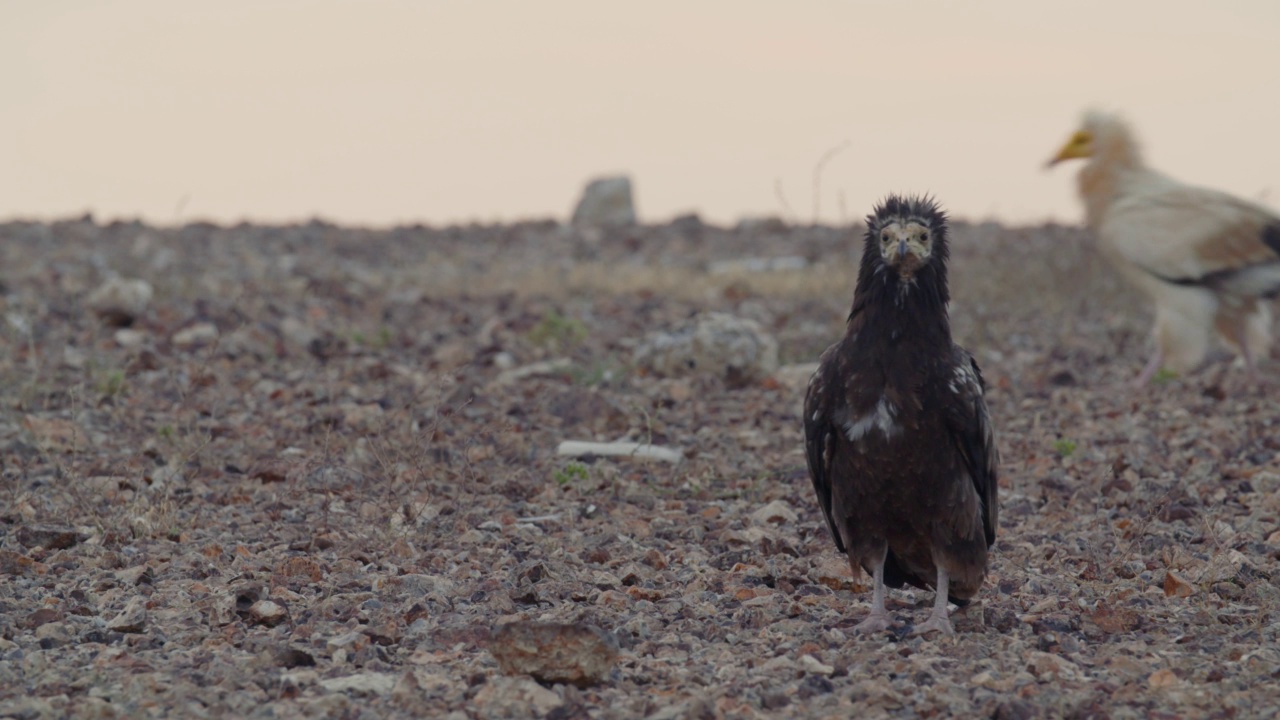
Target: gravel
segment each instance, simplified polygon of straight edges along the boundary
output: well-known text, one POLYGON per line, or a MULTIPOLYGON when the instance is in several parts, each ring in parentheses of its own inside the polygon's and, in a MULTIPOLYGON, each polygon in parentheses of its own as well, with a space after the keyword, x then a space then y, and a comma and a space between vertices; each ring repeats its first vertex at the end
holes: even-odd
MULTIPOLYGON (((857 637, 849 630, 868 612, 868 578, 854 577, 828 537, 803 466, 799 414, 808 365, 840 333, 852 294, 859 230, 753 222, 733 231, 693 222, 594 231, 546 223, 362 230, 326 224, 154 227, 80 219, 0 225, 0 717, 562 717, 624 718, 879 717, 1260 717, 1272 712, 1280 667, 1280 450, 1275 351, 1256 381, 1226 362, 1137 391, 1125 387, 1145 361, 1150 312, 1103 263, 1084 232, 1061 226, 954 225, 952 326, 983 367, 1002 458, 1000 533, 980 601, 953 616, 957 638, 857 637), (762 378, 727 380, 720 373, 661 378, 631 364, 637 344, 650 332, 671 332, 704 311, 754 321, 778 343, 779 370, 762 378), (518 622, 594 628, 617 647, 616 658, 572 685, 500 665, 502 629, 518 622), (555 454, 561 441, 630 442, 681 449, 682 462, 555 454), (97 313, 87 300, 112 278, 145 282, 155 293, 128 316, 97 313), (726 266, 742 258, 804 258, 805 263, 726 266)), ((931 593, 891 591, 889 612, 905 622, 927 615, 931 593)))

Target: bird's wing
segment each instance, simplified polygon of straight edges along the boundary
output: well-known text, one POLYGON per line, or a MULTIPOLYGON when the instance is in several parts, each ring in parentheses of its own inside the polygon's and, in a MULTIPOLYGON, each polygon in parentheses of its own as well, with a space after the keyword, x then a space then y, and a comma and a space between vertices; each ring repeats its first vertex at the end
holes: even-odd
POLYGON ((1122 192, 1105 215, 1098 229, 1099 237, 1133 265, 1162 280, 1179 285, 1202 286, 1239 295, 1270 297, 1280 293, 1280 217, 1260 206, 1220 192, 1182 185, 1155 175, 1147 182, 1133 183, 1122 192))
POLYGON ((837 343, 822 354, 818 368, 810 380, 805 397, 803 421, 807 464, 813 485, 834 540, 839 551, 846 552, 844 542, 833 515, 831 475, 831 461, 837 429, 832 417, 831 396, 826 384, 831 375, 829 368, 836 357, 837 343))
POLYGON ((998 453, 984 397, 985 384, 976 361, 963 349, 956 345, 954 354, 955 362, 952 376, 946 386, 950 401, 946 403, 946 420, 952 437, 964 460, 965 465, 980 499, 984 534, 988 545, 994 543, 998 519, 998 453))

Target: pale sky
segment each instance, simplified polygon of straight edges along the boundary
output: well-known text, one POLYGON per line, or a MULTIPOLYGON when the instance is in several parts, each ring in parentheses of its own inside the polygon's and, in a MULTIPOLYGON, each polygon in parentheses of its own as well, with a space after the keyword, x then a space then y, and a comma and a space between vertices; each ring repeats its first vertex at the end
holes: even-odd
POLYGON ((153 222, 327 219, 344 225, 566 218, 588 177, 623 172, 633 177, 640 219, 657 223, 689 210, 720 224, 746 216, 787 215, 775 189, 779 183, 797 221, 814 218, 813 168, 826 151, 847 145, 824 166, 819 219, 830 223, 861 217, 888 191, 932 191, 956 217, 1011 222, 1080 221, 1073 166, 1041 170, 1089 105, 1120 111, 1133 123, 1152 165, 1185 180, 1280 204, 1280 2, 1265 0, 894 1, 780 0, 403 0, 13 0, 0 6, 0 218, 51 218, 92 211, 101 220, 139 217, 153 222))

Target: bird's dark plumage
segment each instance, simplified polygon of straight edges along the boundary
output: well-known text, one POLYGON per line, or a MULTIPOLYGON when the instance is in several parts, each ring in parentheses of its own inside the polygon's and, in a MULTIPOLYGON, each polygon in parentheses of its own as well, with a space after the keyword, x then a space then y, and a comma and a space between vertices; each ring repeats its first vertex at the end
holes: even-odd
POLYGON ((963 606, 976 594, 985 578, 988 548, 994 543, 997 520, 997 452, 984 398, 985 385, 975 360, 952 340, 948 319, 947 230, 945 213, 930 198, 889 196, 869 217, 857 287, 844 338, 824 351, 806 394, 804 422, 807 461, 815 490, 838 549, 848 554, 851 566, 864 568, 877 579, 872 615, 860 628, 879 631, 890 624, 883 602, 883 586, 900 587, 904 584, 941 591, 932 617, 922 628, 951 632, 944 599, 963 606))

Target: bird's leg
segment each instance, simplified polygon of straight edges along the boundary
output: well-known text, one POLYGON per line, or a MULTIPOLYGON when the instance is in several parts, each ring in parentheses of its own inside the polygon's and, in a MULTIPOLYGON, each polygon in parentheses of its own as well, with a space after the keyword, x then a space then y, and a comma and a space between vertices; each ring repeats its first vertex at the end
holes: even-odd
POLYGON ((1163 360, 1163 354, 1161 350, 1157 348, 1144 368, 1134 382, 1135 388, 1143 388, 1154 376, 1159 369, 1163 360))
POLYGON ((1258 369, 1258 357, 1254 348, 1247 341, 1247 330, 1242 330, 1239 339, 1240 353, 1244 360, 1246 368, 1246 393, 1269 395, 1271 383, 1258 369))
MULTIPOLYGON (((855 633, 864 634, 883 632, 899 624, 889 616, 885 604, 884 568, 888 548, 886 543, 881 551, 873 572, 873 587, 872 608, 870 614, 853 628, 855 633)), ((850 563, 855 573, 860 571, 858 562, 850 554, 850 563)))
POLYGON ((944 563, 934 560, 937 567, 936 590, 935 602, 930 617, 923 623, 915 627, 911 634, 916 635, 923 635, 927 633, 936 631, 945 636, 954 636, 955 632, 948 617, 948 599, 949 577, 944 563))
POLYGON ((1257 361, 1251 348, 1248 342, 1248 336, 1247 329, 1242 329, 1238 340, 1241 353, 1245 362, 1247 375, 1250 381, 1254 381, 1258 378, 1257 367, 1257 361))

